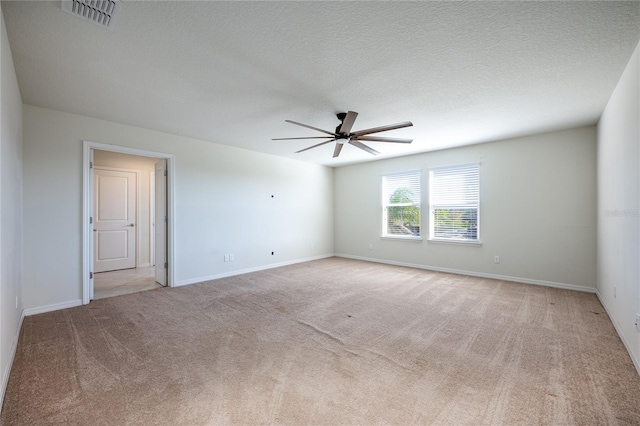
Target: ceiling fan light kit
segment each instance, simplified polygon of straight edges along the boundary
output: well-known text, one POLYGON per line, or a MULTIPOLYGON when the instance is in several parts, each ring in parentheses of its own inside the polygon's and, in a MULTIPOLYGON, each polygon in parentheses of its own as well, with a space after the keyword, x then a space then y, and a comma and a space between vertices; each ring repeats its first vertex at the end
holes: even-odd
POLYGON ((290 120, 284 120, 292 124, 311 129, 329 135, 327 136, 293 137, 291 138, 275 138, 271 140, 323 139, 328 139, 319 143, 295 152, 298 153, 303 152, 326 144, 335 141, 336 143, 333 154, 333 158, 338 157, 342 149, 345 144, 350 144, 367 152, 373 155, 379 154, 379 152, 360 141, 396 143, 412 143, 412 139, 382 137, 369 135, 376 133, 413 126, 410 121, 352 132, 351 131, 352 127, 359 113, 352 111, 335 114, 341 123, 336 128, 333 132, 290 120))

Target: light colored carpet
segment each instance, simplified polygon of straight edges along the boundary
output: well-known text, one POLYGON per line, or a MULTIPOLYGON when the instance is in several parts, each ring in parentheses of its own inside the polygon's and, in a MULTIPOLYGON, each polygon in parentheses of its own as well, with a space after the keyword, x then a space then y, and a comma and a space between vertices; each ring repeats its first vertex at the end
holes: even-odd
POLYGON ((336 258, 330 258, 173 289, 160 289, 95 301, 86 306, 25 318, 1 416, 2 424, 129 425, 282 424, 363 425, 382 424, 509 425, 527 424, 570 425, 640 424, 640 379, 600 302, 592 294, 336 258))

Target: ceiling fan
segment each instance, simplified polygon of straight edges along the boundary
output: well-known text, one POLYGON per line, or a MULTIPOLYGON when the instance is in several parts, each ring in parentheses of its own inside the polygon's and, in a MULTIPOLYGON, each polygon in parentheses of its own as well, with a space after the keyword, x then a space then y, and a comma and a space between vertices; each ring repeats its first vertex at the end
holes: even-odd
POLYGON ((335 132, 325 130, 301 123, 290 120, 284 120, 287 122, 321 132, 330 136, 295 137, 291 138, 275 138, 271 140, 317 139, 323 139, 328 138, 328 140, 295 152, 299 153, 331 142, 336 141, 333 158, 338 157, 344 145, 348 143, 376 156, 379 152, 360 141, 382 142, 403 143, 411 143, 413 139, 394 138, 374 136, 368 136, 372 134, 401 128, 413 126, 410 121, 394 124, 352 132, 351 129, 359 113, 352 111, 346 113, 342 112, 337 114, 337 117, 342 123, 336 127, 335 132))

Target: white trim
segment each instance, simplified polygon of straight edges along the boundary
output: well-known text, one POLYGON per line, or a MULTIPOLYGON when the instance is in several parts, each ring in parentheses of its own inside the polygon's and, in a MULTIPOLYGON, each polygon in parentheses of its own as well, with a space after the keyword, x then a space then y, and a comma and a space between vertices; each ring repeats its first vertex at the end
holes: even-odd
POLYGON ((9 379, 18 345, 21 329, 25 316, 25 312, 26 311, 22 310, 17 329, 14 335, 12 346, 9 355, 9 359, 5 368, 2 375, 2 382, 0 392, 0 407, 3 403, 9 379))
POLYGON ((480 246, 483 244, 480 240, 464 240, 448 239, 444 239, 430 238, 426 240, 428 243, 443 244, 463 245, 480 246))
POLYGON ((82 218, 83 240, 82 286, 83 292, 82 303, 87 305, 90 301, 92 283, 88 273, 93 272, 93 248, 91 243, 93 238, 92 229, 89 225, 89 219, 91 215, 92 205, 91 195, 93 190, 90 186, 92 172, 89 166, 91 155, 94 149, 105 151, 163 159, 167 160, 167 171, 168 175, 167 184, 168 225, 167 240, 168 286, 173 288, 175 280, 175 250, 174 246, 175 236, 175 161, 175 156, 171 154, 143 150, 134 148, 94 142, 83 140, 83 214, 82 218))
POLYGON ((93 298, 92 289, 93 291, 93 279, 89 277, 93 270, 93 239, 92 232, 93 226, 89 222, 89 218, 93 216, 93 202, 92 198, 93 174, 90 164, 93 160, 93 147, 85 141, 83 141, 83 204, 82 227, 83 232, 82 243, 82 276, 83 298, 83 303, 86 304, 93 298))
POLYGON ((419 172, 421 175, 421 181, 422 179, 422 168, 415 168, 417 169, 412 169, 396 171, 392 172, 382 173, 380 174, 380 178, 387 177, 385 176, 403 175, 405 174, 419 172))
POLYGON ((25 317, 59 310, 77 307, 83 305, 83 300, 79 299, 77 300, 63 302, 55 304, 26 309, 25 308, 23 312, 25 317))
POLYGON ((631 344, 627 340, 614 316, 611 315, 611 313, 604 302, 604 300, 597 288, 595 293, 599 300, 601 304, 604 308, 609 318, 629 355, 639 375, 640 375, 640 359, 636 358, 631 348, 632 348, 631 344))
POLYGON ((472 162, 453 164, 428 167, 428 171, 437 170, 456 168, 475 166, 481 167, 481 163, 482 162, 478 161, 476 162, 472 162))
POLYGON ((278 263, 265 265, 256 267, 232 271, 214 275, 202 277, 180 281, 175 283, 175 287, 183 286, 213 280, 230 277, 243 274, 261 271, 294 264, 334 257, 333 253, 327 254, 278 263))
POLYGON ((379 238, 383 240, 400 241, 405 241, 417 243, 421 243, 424 239, 421 237, 405 236, 407 237, 399 236, 394 236, 388 235, 386 236, 382 236, 379 238))
POLYGON ((440 272, 494 279, 498 280, 537 285, 563 289, 593 293, 597 292, 595 288, 571 284, 524 278, 491 274, 462 270, 448 268, 444 268, 425 265, 394 261, 382 259, 362 257, 336 253, 334 256, 358 260, 409 267, 440 272))
POLYGON ((155 266, 155 169, 149 172, 149 219, 149 257, 150 261, 148 266, 155 266))

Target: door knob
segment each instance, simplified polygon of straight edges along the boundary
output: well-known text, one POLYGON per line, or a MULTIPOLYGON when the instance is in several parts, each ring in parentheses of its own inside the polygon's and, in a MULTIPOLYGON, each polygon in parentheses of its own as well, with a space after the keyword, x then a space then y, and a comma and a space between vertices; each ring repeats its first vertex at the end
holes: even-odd
POLYGON ((132 222, 132 224, 127 225, 127 227, 134 227, 135 226, 132 222))

